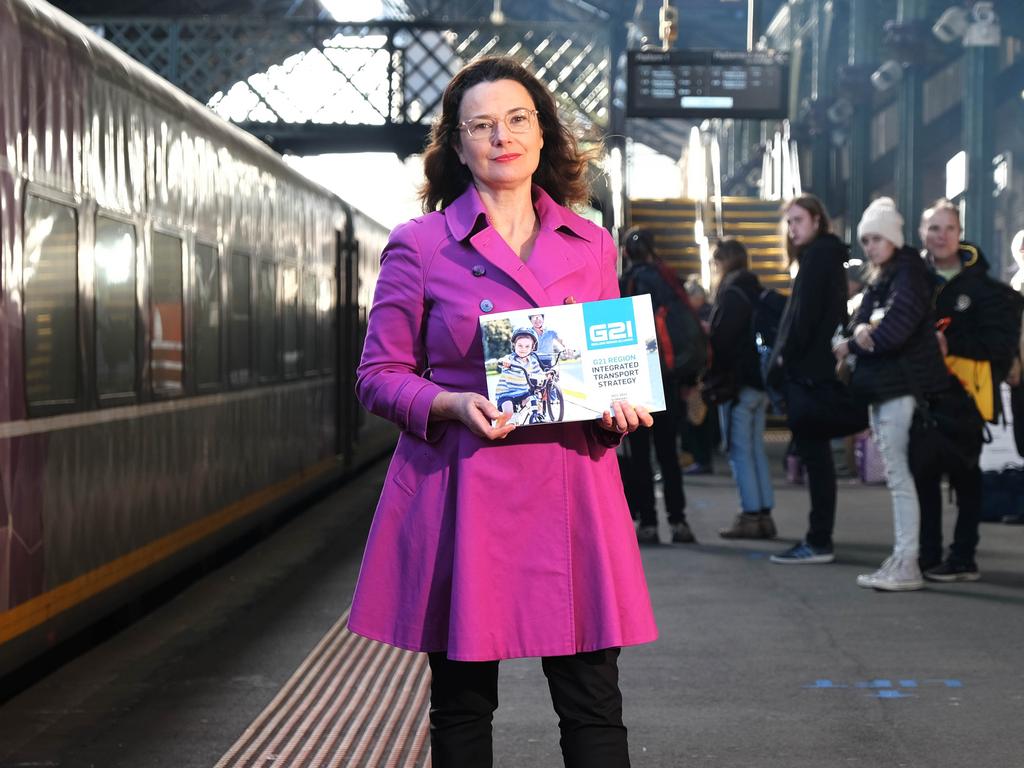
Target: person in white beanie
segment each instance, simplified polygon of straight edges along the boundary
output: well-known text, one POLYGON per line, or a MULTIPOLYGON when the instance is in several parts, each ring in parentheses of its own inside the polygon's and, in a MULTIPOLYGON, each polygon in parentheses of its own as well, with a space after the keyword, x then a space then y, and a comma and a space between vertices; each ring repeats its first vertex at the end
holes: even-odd
POLYGON ((916 404, 915 392, 925 397, 946 390, 948 378, 935 333, 930 300, 931 290, 927 267, 916 251, 904 245, 903 220, 892 199, 883 197, 871 202, 858 225, 858 238, 871 264, 863 301, 849 324, 853 336, 837 344, 833 351, 839 362, 856 355, 851 382, 854 392, 869 403, 871 428, 886 467, 886 482, 892 496, 895 538, 893 552, 876 572, 858 576, 857 585, 887 591, 917 590, 924 586, 918 562, 920 513, 919 502, 908 459, 910 429, 916 404))

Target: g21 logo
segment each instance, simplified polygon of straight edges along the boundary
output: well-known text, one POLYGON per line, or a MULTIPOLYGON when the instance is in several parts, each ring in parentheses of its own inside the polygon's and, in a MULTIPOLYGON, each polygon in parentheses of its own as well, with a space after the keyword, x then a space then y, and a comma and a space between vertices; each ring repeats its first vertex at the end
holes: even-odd
POLYGON ((635 338, 632 321, 616 322, 597 324, 590 326, 589 331, 589 337, 591 342, 597 344, 604 344, 610 342, 616 342, 633 341, 635 338))

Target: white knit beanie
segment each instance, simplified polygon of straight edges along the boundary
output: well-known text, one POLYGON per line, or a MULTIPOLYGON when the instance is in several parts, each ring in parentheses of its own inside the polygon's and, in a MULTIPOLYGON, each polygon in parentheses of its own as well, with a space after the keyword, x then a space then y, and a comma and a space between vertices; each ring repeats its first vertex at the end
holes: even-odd
POLYGON ((877 234, 892 242, 896 248, 901 248, 904 244, 903 228, 904 222, 903 218, 896 208, 895 202, 890 197, 881 197, 872 201, 864 212, 857 230, 858 241, 867 234, 877 234))

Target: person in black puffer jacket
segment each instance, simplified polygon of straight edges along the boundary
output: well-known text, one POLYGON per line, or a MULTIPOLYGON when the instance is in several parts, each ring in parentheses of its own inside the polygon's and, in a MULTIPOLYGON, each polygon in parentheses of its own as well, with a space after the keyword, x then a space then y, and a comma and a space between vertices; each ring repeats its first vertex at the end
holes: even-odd
MULTIPOLYGON (((835 363, 831 349, 832 336, 847 320, 847 287, 844 266, 848 253, 845 244, 831 232, 828 215, 820 201, 812 195, 803 195, 788 202, 783 209, 787 230, 787 250, 791 260, 800 264, 780 323, 768 376, 774 385, 793 380, 823 382, 835 379, 835 363)), ((803 540, 784 552, 770 556, 771 562, 785 564, 829 563, 834 561, 832 536, 836 509, 836 475, 829 440, 794 432, 794 446, 805 467, 811 504, 808 530, 803 540)))
POLYGON ((836 345, 835 358, 848 363, 855 357, 851 385, 855 393, 868 400, 871 428, 886 467, 886 482, 892 496, 895 540, 892 554, 875 573, 857 576, 858 586, 888 591, 916 590, 924 586, 918 561, 920 520, 919 500, 908 459, 911 426, 916 406, 916 394, 926 397, 946 390, 949 381, 935 332, 930 303, 931 283, 925 263, 915 251, 903 244, 903 220, 890 197, 873 201, 864 212, 857 234, 871 264, 867 290, 859 309, 850 323, 852 337, 836 345))
POLYGON ((776 530, 771 514, 774 501, 770 470, 764 447, 764 434, 768 401, 761 373, 760 361, 755 344, 752 321, 762 290, 759 280, 749 269, 749 259, 746 249, 737 239, 721 240, 714 253, 713 262, 720 277, 716 298, 709 320, 712 352, 711 376, 729 382, 733 397, 720 405, 720 422, 727 446, 730 464, 739 495, 740 511, 732 525, 718 532, 724 538, 765 539, 775 537, 776 530))

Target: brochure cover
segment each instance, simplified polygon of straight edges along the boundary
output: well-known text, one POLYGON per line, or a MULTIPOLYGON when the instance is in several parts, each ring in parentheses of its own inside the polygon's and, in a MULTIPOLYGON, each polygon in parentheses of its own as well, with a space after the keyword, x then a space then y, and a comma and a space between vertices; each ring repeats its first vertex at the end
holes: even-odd
POLYGON ((666 410, 654 321, 649 294, 634 297, 489 314, 480 317, 489 398, 503 412, 502 419, 521 425, 597 419, 617 401, 625 401, 655 411, 666 410))

